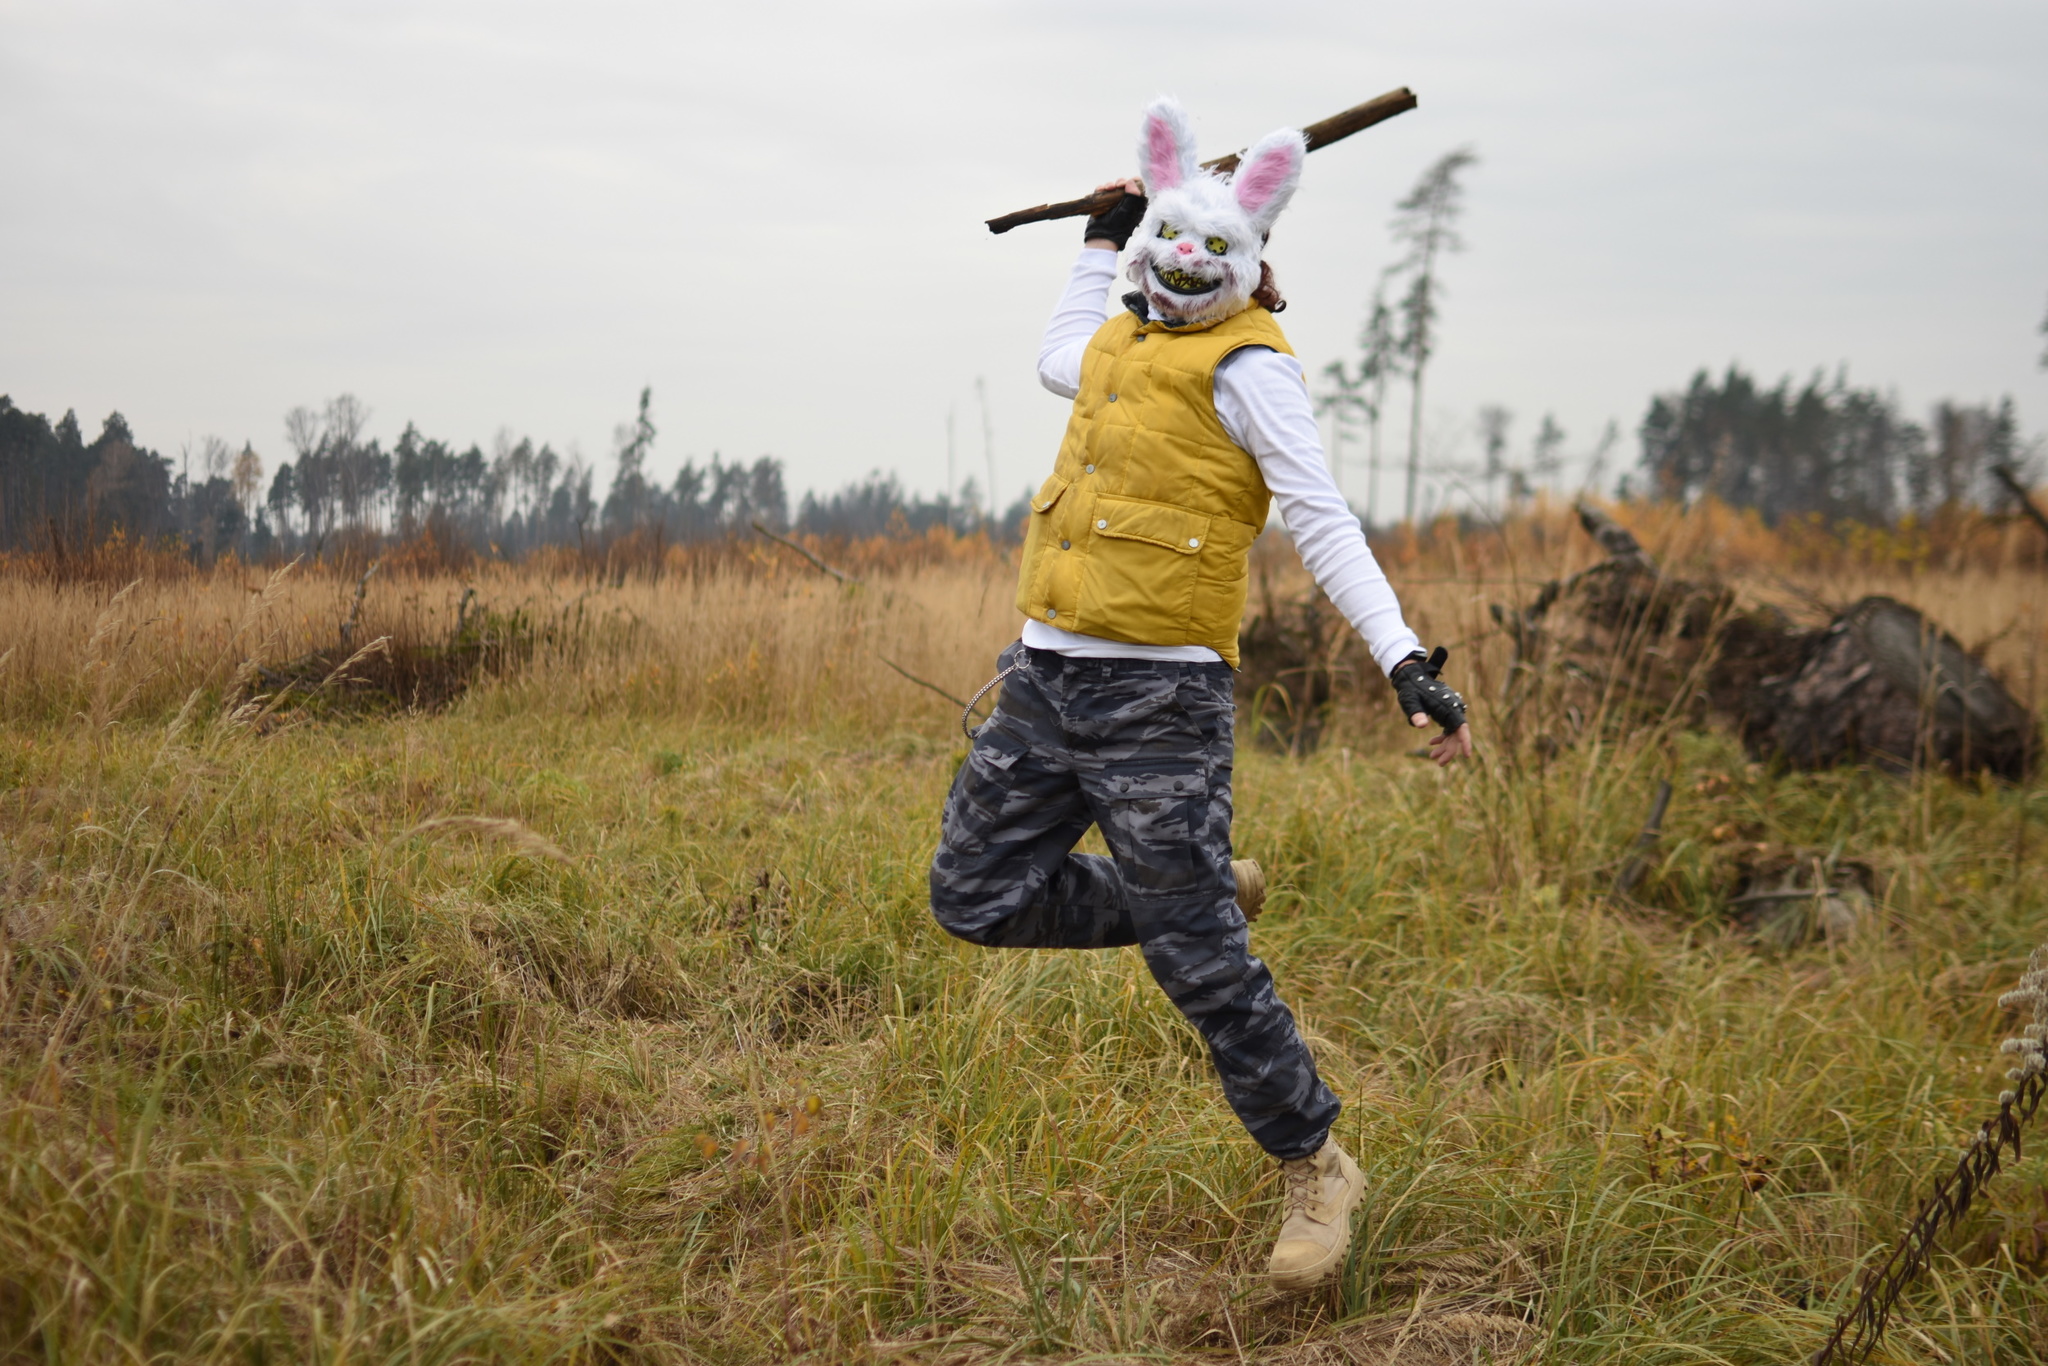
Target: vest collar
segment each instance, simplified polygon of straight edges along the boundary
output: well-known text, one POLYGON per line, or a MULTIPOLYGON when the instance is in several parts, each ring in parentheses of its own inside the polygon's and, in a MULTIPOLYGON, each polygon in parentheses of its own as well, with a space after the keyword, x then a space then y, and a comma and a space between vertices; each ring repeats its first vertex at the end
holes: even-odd
MULTIPOLYGON (((1240 315, 1235 312, 1228 317, 1190 325, 1176 325, 1150 316, 1148 301, 1140 291, 1132 291, 1123 295, 1121 301, 1129 312, 1136 316, 1140 324, 1140 333, 1154 333, 1193 334, 1209 330, 1240 315)), ((1247 310, 1253 305, 1246 303, 1247 310)))

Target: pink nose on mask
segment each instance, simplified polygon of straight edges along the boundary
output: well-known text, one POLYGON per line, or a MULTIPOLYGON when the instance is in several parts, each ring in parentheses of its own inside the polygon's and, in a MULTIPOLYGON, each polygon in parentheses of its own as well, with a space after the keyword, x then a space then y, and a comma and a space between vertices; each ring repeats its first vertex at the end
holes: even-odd
POLYGON ((1194 248, 1191 243, 1184 242, 1177 244, 1177 250, 1180 255, 1185 256, 1193 255, 1194 248))

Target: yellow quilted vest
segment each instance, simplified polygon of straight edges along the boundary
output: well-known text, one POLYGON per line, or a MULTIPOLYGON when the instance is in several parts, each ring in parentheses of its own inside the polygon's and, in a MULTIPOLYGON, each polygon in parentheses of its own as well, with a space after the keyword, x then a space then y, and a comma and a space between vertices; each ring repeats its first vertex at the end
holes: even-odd
POLYGON ((1270 311, 1254 306, 1206 329, 1176 330, 1123 313, 1111 318, 1096 332, 1084 355, 1078 396, 1053 472, 1035 495, 1021 563, 1017 607, 1029 617, 1060 629, 1134 643, 1208 646, 1235 668, 1247 584, 1249 547, 1266 522, 1271 497, 1254 459, 1230 439, 1216 413, 1212 387, 1216 366, 1232 351, 1251 344, 1293 354, 1270 311))

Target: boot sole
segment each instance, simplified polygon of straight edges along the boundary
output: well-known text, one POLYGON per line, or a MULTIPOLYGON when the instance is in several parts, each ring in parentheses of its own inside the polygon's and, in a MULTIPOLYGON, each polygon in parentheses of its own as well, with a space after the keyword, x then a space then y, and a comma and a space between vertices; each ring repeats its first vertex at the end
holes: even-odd
POLYGON ((1359 1182, 1345 1208, 1341 1221, 1342 1237, 1325 1258, 1308 1268, 1285 1273, 1269 1272, 1269 1282, 1275 1291, 1288 1292, 1310 1289, 1327 1279, 1330 1273, 1341 1266, 1352 1238, 1352 1220, 1366 1190, 1361 1171, 1359 1182))

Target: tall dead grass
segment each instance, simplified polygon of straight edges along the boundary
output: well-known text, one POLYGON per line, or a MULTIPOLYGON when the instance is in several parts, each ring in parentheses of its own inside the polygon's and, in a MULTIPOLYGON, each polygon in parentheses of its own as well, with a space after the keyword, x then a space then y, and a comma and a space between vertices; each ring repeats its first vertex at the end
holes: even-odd
MULTIPOLYGON (((997 555, 858 565, 860 588, 730 546, 714 559, 609 577, 575 566, 388 566, 369 582, 354 638, 436 648, 464 621, 524 622, 531 648, 453 709, 260 728, 263 704, 226 705, 268 665, 338 648, 361 570, 223 571, 87 583, 0 581, 0 630, 18 653, 0 682, 0 1355, 49 1361, 746 1362, 1276 1361, 1281 1362, 1786 1362, 1810 1353, 1912 1201, 1993 1095, 1999 996, 2042 935, 2038 789, 1748 766, 1730 739, 1654 723, 1525 765, 1488 761, 1449 772, 1370 751, 1415 743, 1384 714, 1300 761, 1240 750, 1235 839, 1275 888, 1254 938, 1347 1106, 1340 1133, 1373 1182, 1351 1261, 1327 1296, 1272 1297, 1259 1271, 1278 1213, 1274 1172, 1221 1106, 1203 1049, 1132 952, 995 954, 947 939, 930 920, 924 871, 960 743, 950 706, 879 660, 964 694, 1014 629, 1009 566, 997 555), (1755 944, 1728 920, 1730 853, 1768 845, 1870 864, 1870 914, 1856 936, 1788 947, 1755 944), (1608 895, 1659 780, 1679 792, 1632 899, 1608 895)), ((2016 1362, 2048 1358, 2048 1266, 2030 1170, 1995 1188, 1902 1309, 1890 1361, 2016 1362)), ((1556 509, 1504 528, 1389 542, 1385 557, 1425 638, 1449 641, 1484 737, 1506 650, 1485 609, 1597 555, 1556 509)), ((1822 574, 1772 562, 1745 591, 1897 589, 1990 650, 2025 691, 2032 581, 1986 579, 1981 564, 1822 574)), ((1644 519, 1650 552, 1680 561, 1699 523, 1644 519)), ((1259 571, 1286 593, 1302 584, 1282 545, 1264 546, 1259 571)))
MULTIPOLYGON (((973 692, 1015 630, 1013 554, 983 539, 933 536, 815 547, 862 580, 844 587, 763 540, 671 547, 629 562, 545 554, 521 565, 481 560, 454 574, 439 560, 394 552, 368 583, 353 644, 384 637, 396 652, 434 651, 455 640, 461 623, 485 618, 519 639, 501 689, 512 707, 535 699, 771 724, 837 717, 879 726, 944 702, 884 662, 960 697, 973 692)), ((194 693, 225 694, 249 661, 269 666, 336 648, 366 562, 352 556, 335 564, 258 567, 228 561, 208 571, 163 566, 127 579, 36 573, 20 562, 0 569, 0 718, 15 720, 90 712, 100 723, 173 714, 194 693)), ((1944 559, 1854 553, 1838 540, 1832 560, 1812 556, 1813 528, 1764 529, 1753 517, 1710 505, 1690 510, 1627 504, 1614 510, 1662 563, 1727 577, 1748 602, 1772 602, 1811 622, 1867 593, 1887 593, 1920 608, 1981 654, 2029 706, 2041 701, 2039 576, 2018 527, 1974 527, 1944 559)), ((1461 530, 1453 523, 1386 536, 1377 547, 1419 635, 1454 646, 1453 674, 1483 697, 1501 683, 1509 653, 1487 610, 1492 603, 1526 601, 1541 583, 1585 567, 1601 556, 1564 507, 1542 504, 1502 526, 1461 530)), ((1265 595, 1299 596, 1311 586, 1282 537, 1266 536, 1255 549, 1253 610, 1265 595)))
MULTIPOLYGON (((880 662, 885 657, 949 689, 970 689, 1012 631, 1008 566, 993 560, 881 573, 854 589, 778 566, 716 565, 685 575, 630 577, 618 584, 553 577, 544 566, 481 565, 464 577, 379 573, 368 586, 354 641, 388 638, 396 651, 433 651, 457 640, 461 621, 487 618, 520 638, 521 671, 506 682, 514 707, 536 696, 771 723, 832 713, 884 720, 930 696, 880 662)), ((231 565, 214 571, 116 584, 0 576, 0 719, 23 720, 91 712, 102 722, 156 717, 176 711, 195 689, 217 696, 231 689, 247 661, 270 668, 338 646, 359 576, 320 567, 268 571, 231 565)))

